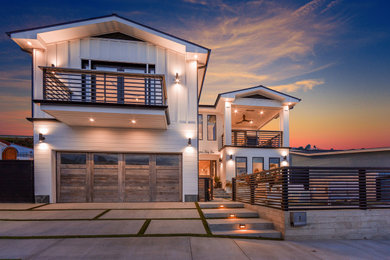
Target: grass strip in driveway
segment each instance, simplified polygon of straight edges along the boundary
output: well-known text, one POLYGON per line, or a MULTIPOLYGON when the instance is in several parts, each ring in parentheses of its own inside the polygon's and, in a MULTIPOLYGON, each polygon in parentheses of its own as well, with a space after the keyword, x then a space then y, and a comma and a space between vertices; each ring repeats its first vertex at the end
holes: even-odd
POLYGON ((97 220, 97 219, 105 214, 111 210, 112 209, 108 209, 104 211, 93 218, 93 220, 97 220))
POLYGON ((207 235, 211 236, 212 234, 212 233, 209 227, 206 219, 198 203, 199 202, 195 202, 196 207, 200 216, 204 227, 207 233, 207 235))
POLYGON ((147 229, 150 223, 151 223, 151 219, 146 219, 144 223, 140 229, 137 235, 143 235, 147 229))

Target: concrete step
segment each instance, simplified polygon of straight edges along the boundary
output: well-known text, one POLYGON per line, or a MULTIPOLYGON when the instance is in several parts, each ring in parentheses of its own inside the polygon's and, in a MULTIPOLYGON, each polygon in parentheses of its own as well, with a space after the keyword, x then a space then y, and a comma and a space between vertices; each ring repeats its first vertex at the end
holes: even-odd
POLYGON ((209 226, 211 231, 219 231, 240 230, 239 225, 241 224, 245 224, 245 229, 250 230, 272 230, 274 227, 273 223, 270 221, 259 218, 235 218, 233 219, 207 219, 207 222, 209 226))
POLYGON ((236 218, 257 218, 259 217, 257 212, 249 210, 242 208, 225 208, 223 209, 219 208, 217 209, 202 209, 203 213, 206 218, 228 218, 230 214, 234 214, 236 218))
POLYGON ((226 201, 223 201, 219 202, 200 202, 199 204, 200 208, 205 209, 230 208, 244 208, 244 204, 239 202, 226 201), (221 207, 222 206, 224 207, 221 207))
POLYGON ((237 236, 248 237, 271 238, 281 239, 281 234, 279 231, 273 230, 232 230, 230 231, 217 231, 211 232, 215 235, 237 236))

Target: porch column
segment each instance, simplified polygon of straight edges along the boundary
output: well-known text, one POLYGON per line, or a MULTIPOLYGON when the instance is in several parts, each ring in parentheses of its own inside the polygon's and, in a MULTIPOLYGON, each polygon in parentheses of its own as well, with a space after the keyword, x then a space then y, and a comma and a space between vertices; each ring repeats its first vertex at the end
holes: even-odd
POLYGON ((231 127, 231 102, 227 101, 225 102, 224 121, 224 131, 225 145, 231 145, 232 138, 231 135, 232 134, 231 127))
POLYGON ((280 131, 283 131, 283 135, 282 142, 283 147, 288 147, 290 146, 289 141, 289 107, 287 106, 283 106, 282 110, 279 115, 280 117, 280 131))

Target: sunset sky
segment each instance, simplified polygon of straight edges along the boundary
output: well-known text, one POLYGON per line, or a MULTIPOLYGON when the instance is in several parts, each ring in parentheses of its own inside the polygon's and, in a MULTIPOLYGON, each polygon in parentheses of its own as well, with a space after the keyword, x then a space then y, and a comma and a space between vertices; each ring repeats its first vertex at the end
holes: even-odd
POLYGON ((349 148, 390 147, 390 34, 389 1, 345 0, 244 1, 200 0, 165 1, 118 1, 9 1, 0 8, 0 124, 0 135, 32 135, 32 125, 24 119, 30 116, 31 66, 31 57, 10 40, 4 32, 105 15, 114 13, 200 44, 212 50, 201 103, 208 104, 214 103, 217 93, 260 85, 264 85, 300 98, 302 102, 291 111, 291 145, 296 146, 315 145, 320 148, 345 149, 349 148))

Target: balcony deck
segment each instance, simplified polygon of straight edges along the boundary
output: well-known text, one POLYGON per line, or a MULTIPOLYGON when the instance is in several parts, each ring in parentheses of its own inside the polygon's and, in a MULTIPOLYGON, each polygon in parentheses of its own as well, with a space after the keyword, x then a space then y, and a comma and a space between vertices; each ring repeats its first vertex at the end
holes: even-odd
MULTIPOLYGON (((277 131, 255 130, 232 130, 232 138, 230 146, 248 148, 279 148, 283 147, 283 131, 277 131)), ((219 145, 219 149, 222 149, 226 144, 224 134, 221 138, 221 142, 219 145)))
POLYGON ((90 118, 94 119, 94 126, 108 127, 130 127, 129 121, 133 120, 138 123, 130 126, 134 128, 150 128, 165 129, 169 123, 169 116, 167 102, 167 95, 164 75, 101 71, 69 68, 45 67, 40 67, 43 72, 43 88, 42 99, 33 101, 41 104, 41 109, 59 120, 69 125, 90 126, 90 118), (149 123, 153 120, 153 124, 149 123))

